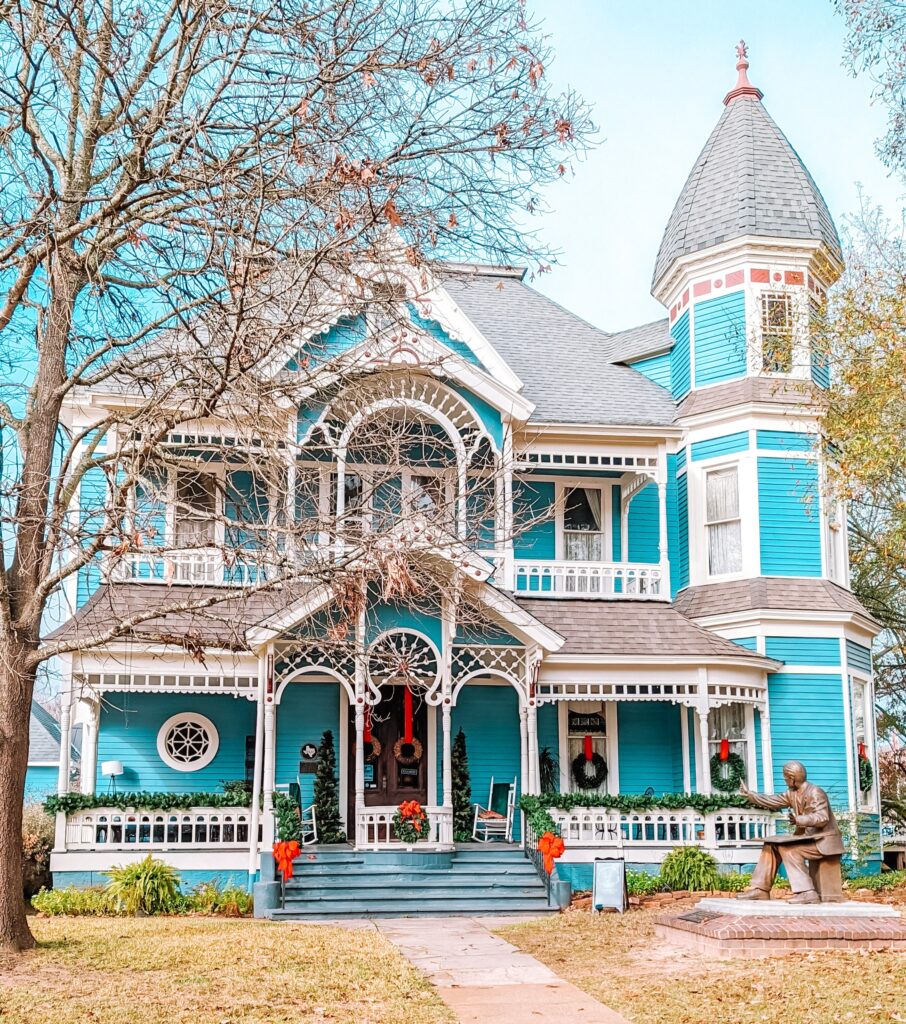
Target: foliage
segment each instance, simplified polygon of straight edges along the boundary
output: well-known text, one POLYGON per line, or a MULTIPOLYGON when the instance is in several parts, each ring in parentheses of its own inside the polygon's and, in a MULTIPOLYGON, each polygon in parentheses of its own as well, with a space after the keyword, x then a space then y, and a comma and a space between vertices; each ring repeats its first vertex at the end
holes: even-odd
POLYGON ((411 845, 430 838, 430 820, 425 810, 418 801, 410 800, 402 803, 398 808, 393 818, 394 833, 397 839, 407 845, 411 845))
POLYGON ((710 773, 712 786, 722 793, 738 793, 740 782, 745 781, 746 775, 746 768, 744 760, 738 753, 730 752, 726 760, 722 760, 719 752, 713 755, 710 760, 710 773), (723 774, 723 767, 727 767, 727 776, 723 774))
POLYGON ((572 762, 571 771, 574 783, 584 792, 595 791, 604 783, 608 774, 608 767, 603 756, 597 753, 593 753, 590 761, 585 757, 584 753, 580 753, 572 762))
POLYGON ((454 739, 451 754, 453 821, 454 839, 460 842, 472 840, 473 810, 466 738, 464 730, 460 727, 454 739))
POLYGON ((52 815, 59 811, 71 814, 81 810, 100 808, 113 808, 121 810, 186 810, 196 807, 210 807, 215 808, 238 807, 249 808, 249 799, 237 804, 236 799, 239 794, 234 790, 229 792, 174 793, 141 791, 106 794, 81 793, 73 792, 61 795, 51 795, 44 802, 43 806, 47 813, 52 815))
POLYGON ((661 864, 660 877, 666 888, 672 891, 688 890, 692 891, 713 890, 719 887, 720 879, 717 862, 711 854, 697 846, 682 846, 672 849, 661 864))
POLYGON ((741 892, 750 887, 752 877, 751 873, 739 872, 723 872, 719 874, 717 888, 721 891, 733 893, 741 892))
POLYGON ((318 751, 318 761, 313 791, 313 802, 315 807, 318 832, 318 842, 323 843, 343 843, 346 839, 340 815, 335 749, 332 731, 327 729, 323 734, 318 751))
POLYGON ((284 842, 294 841, 301 842, 302 836, 302 826, 299 807, 297 803, 289 794, 276 791, 272 795, 272 804, 275 821, 275 828, 277 841, 284 842))
POLYGON ((538 757, 539 763, 539 778, 541 794, 555 793, 558 789, 559 777, 559 763, 558 759, 549 746, 545 745, 540 749, 538 757))
POLYGON ((243 779, 238 779, 234 780, 221 780, 221 785, 224 796, 232 802, 229 806, 246 807, 250 807, 252 798, 252 784, 249 780, 243 779))
POLYGON ((658 875, 643 871, 628 870, 626 874, 627 891, 630 896, 647 896, 665 891, 663 883, 658 875))
POLYGON ((876 815, 850 811, 842 807, 835 812, 846 852, 842 860, 842 872, 846 879, 862 872, 870 859, 880 851, 880 836, 876 815))
POLYGON ((237 917, 250 915, 253 909, 252 896, 248 891, 238 886, 227 886, 222 888, 211 880, 197 885, 177 903, 181 912, 237 917))
POLYGON ((874 774, 872 765, 870 761, 867 757, 859 756, 858 763, 859 789, 864 793, 871 790, 874 782, 874 774))
POLYGON ((31 904, 38 913, 50 916, 97 916, 117 913, 117 904, 111 893, 104 887, 99 886, 82 888, 70 886, 65 888, 43 888, 31 898, 31 904))
POLYGON ((172 866, 154 858, 149 854, 144 859, 112 868, 108 873, 110 880, 106 887, 106 892, 118 907, 128 914, 152 914, 172 912, 179 906, 179 888, 177 871, 172 866))
POLYGON ((30 802, 23 807, 22 834, 23 880, 24 895, 28 897, 39 890, 43 884, 48 884, 50 880, 49 875, 50 854, 54 843, 54 819, 45 812, 41 804, 30 802))
POLYGON ((882 891, 902 888, 906 888, 906 869, 896 871, 888 871, 873 875, 859 876, 848 879, 845 886, 850 890, 865 889, 876 891, 882 891))

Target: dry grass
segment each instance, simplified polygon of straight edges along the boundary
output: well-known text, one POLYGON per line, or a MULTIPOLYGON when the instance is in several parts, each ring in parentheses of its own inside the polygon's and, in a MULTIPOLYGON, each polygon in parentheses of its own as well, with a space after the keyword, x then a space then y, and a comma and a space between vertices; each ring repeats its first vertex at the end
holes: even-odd
POLYGON ((562 976, 638 1024, 868 1024, 906 1021, 906 954, 889 953, 857 954, 822 953, 765 960, 716 960, 697 953, 673 949, 654 936, 653 922, 659 911, 640 911, 621 916, 571 912, 556 918, 510 926, 499 932, 504 938, 537 957, 562 976))
POLYGON ((401 1024, 446 1024, 454 1019, 428 984, 383 937, 374 931, 239 920, 168 918, 126 919, 78 918, 31 919, 39 948, 14 960, 0 960, 0 1021, 7 1024, 266 1024, 337 1022, 363 1024, 391 1021, 401 1024))

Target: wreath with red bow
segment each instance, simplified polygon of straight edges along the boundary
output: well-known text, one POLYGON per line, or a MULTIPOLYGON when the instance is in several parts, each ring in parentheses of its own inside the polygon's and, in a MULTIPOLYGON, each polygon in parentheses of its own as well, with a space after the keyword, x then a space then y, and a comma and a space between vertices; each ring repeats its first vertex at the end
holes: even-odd
POLYGON ((427 814, 419 802, 411 799, 400 804, 393 818, 394 831, 397 839, 407 845, 411 845, 421 840, 430 838, 430 822, 427 814))

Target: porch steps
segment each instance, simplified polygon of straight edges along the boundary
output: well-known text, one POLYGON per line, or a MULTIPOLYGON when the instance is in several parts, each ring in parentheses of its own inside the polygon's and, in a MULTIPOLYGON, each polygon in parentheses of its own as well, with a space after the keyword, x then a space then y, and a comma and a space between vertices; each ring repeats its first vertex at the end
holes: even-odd
POLYGON ((376 854, 325 850, 303 855, 294 862, 294 877, 286 885, 283 906, 272 912, 276 919, 340 919, 344 918, 476 915, 501 915, 552 912, 543 883, 520 849, 459 849, 449 858, 438 858, 439 867, 427 866, 424 856, 413 866, 376 854))

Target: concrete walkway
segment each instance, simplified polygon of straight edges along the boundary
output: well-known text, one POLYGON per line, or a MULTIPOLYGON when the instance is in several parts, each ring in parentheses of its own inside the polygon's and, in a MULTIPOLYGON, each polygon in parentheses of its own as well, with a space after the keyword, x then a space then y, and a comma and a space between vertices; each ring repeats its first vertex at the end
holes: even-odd
POLYGON ((432 981, 441 997, 456 1013, 463 1024, 536 1024, 542 1020, 561 1024, 628 1024, 626 1019, 562 979, 537 960, 490 932, 492 928, 514 923, 514 918, 453 918, 439 919, 375 919, 374 926, 432 981))

